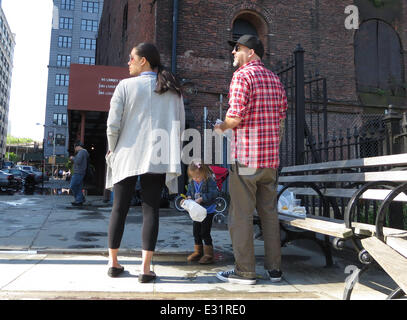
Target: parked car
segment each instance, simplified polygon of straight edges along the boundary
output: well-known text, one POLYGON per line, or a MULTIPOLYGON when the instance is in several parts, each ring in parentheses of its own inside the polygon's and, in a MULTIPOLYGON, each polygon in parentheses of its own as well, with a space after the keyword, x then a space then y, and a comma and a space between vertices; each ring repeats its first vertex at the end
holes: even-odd
POLYGON ((31 187, 35 185, 37 183, 35 174, 34 173, 19 169, 18 169, 12 168, 14 169, 4 169, 1 171, 11 174, 15 175, 14 176, 17 180, 21 179, 21 185, 23 185, 27 187, 31 187))
POLYGON ((14 162, 10 161, 3 161, 2 168, 5 169, 9 169, 14 167, 14 162))
POLYGON ((35 178, 37 183, 44 181, 48 181, 49 179, 48 175, 44 174, 37 168, 33 166, 25 165, 17 165, 16 168, 22 170, 30 172, 34 174, 35 174, 35 178))
POLYGON ((45 172, 43 173, 42 171, 35 167, 32 168, 34 169, 30 172, 32 172, 36 175, 40 177, 40 181, 44 180, 45 181, 49 181, 49 177, 45 172))
POLYGON ((33 173, 28 171, 22 170, 20 170, 24 178, 24 183, 26 187, 33 187, 37 182, 36 175, 33 173))
POLYGON ((13 175, 2 171, 0 171, 0 190, 4 192, 15 192, 18 188, 17 182, 13 175))
POLYGON ((7 173, 13 175, 15 180, 16 180, 18 188, 20 188, 22 187, 24 183, 24 179, 22 173, 17 169, 2 169, 1 171, 5 173, 7 173))
POLYGON ((25 165, 16 165, 15 168, 17 169, 21 169, 27 171, 33 171, 34 166, 33 168, 33 166, 25 165))

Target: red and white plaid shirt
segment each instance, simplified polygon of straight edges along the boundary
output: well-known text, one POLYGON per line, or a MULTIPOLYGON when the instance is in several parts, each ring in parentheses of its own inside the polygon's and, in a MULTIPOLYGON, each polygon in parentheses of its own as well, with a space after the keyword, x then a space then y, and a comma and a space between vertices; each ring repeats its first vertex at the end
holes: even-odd
POLYGON ((287 102, 285 90, 279 78, 272 72, 264 67, 264 64, 259 60, 255 60, 247 63, 235 71, 230 85, 229 96, 229 106, 226 116, 231 118, 238 117, 242 119, 240 123, 234 130, 231 146, 232 154, 232 160, 236 160, 246 166, 254 168, 278 168, 279 164, 279 141, 280 119, 286 118, 287 102))

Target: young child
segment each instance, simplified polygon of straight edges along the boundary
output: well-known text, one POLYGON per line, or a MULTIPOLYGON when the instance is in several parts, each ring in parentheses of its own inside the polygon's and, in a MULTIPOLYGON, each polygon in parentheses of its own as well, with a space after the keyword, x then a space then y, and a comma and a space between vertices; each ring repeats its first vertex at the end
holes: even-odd
POLYGON ((190 181, 188 185, 187 198, 192 199, 207 209, 207 217, 201 222, 193 222, 194 252, 187 258, 188 262, 197 261, 201 264, 210 264, 214 262, 214 257, 212 239, 210 234, 212 225, 213 215, 216 205, 215 200, 218 195, 218 191, 216 183, 213 178, 213 173, 209 166, 204 164, 198 160, 194 160, 188 167, 187 171, 190 181))

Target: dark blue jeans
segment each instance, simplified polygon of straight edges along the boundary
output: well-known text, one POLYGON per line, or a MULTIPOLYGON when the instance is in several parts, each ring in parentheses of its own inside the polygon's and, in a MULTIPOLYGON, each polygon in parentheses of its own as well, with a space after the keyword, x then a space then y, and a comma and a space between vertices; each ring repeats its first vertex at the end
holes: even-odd
POLYGON ((75 202, 80 203, 84 202, 85 199, 82 192, 83 186, 84 174, 73 174, 70 184, 70 188, 72 191, 73 195, 75 199, 75 202))

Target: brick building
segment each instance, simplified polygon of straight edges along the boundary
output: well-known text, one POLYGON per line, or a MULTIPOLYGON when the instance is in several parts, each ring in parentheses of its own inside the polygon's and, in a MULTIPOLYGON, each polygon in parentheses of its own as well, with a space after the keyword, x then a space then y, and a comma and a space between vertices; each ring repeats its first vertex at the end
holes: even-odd
POLYGON ((105 0, 99 31, 96 59, 96 64, 119 66, 126 66, 128 55, 133 45, 143 41, 150 41, 156 43, 162 55, 163 63, 168 67, 172 66, 185 85, 186 96, 195 118, 199 118, 204 106, 215 111, 219 108, 220 93, 224 96, 223 103, 226 110, 228 86, 233 72, 231 50, 226 41, 245 33, 256 33, 265 45, 265 55, 263 60, 271 69, 284 63, 300 42, 305 51, 305 70, 313 73, 318 72, 327 78, 328 98, 334 108, 358 105, 385 105, 390 102, 399 105, 405 105, 405 73, 407 62, 404 56, 407 43, 407 4, 401 0, 383 0, 379 1, 365 0, 346 1, 292 0, 279 1, 263 0, 259 1, 167 0, 156 1, 146 0, 105 0), (356 5, 359 10, 359 30, 348 30, 345 26, 345 8, 349 5, 356 5))

